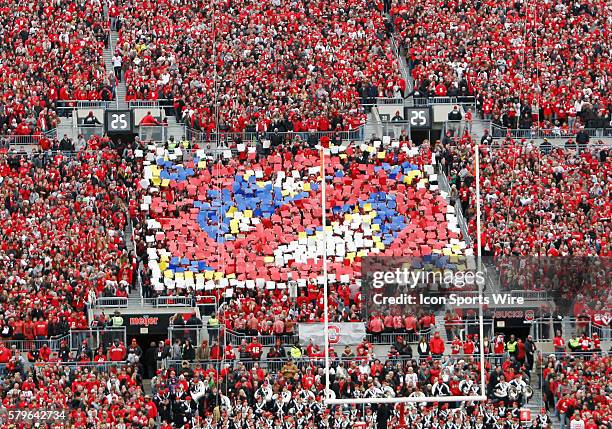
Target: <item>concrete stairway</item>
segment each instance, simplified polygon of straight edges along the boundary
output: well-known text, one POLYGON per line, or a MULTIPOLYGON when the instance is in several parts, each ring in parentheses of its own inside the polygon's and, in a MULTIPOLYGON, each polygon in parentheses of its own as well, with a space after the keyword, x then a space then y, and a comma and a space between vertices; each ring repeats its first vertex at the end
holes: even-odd
MULTIPOLYGON (((107 73, 114 73, 112 58, 117 44, 118 36, 118 31, 111 31, 110 34, 108 47, 104 51, 104 57, 106 69, 107 73)), ((115 89, 115 94, 117 102, 116 108, 121 109, 127 109, 129 104, 125 101, 126 91, 125 79, 122 79, 115 89)))
POLYGON ((186 132, 184 124, 176 122, 176 118, 173 116, 166 116, 167 121, 168 125, 166 132, 166 139, 168 139, 173 136, 174 136, 175 141, 179 141, 185 136, 186 132))

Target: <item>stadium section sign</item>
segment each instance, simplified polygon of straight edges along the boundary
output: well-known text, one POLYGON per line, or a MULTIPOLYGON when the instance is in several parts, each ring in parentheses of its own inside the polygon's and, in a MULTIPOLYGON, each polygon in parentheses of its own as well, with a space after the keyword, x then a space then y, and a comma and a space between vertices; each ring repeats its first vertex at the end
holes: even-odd
POLYGON ((432 118, 431 111, 430 107, 404 107, 404 116, 405 120, 409 123, 411 129, 431 129, 432 125, 432 118))
POLYGON ((105 125, 107 133, 132 133, 134 124, 132 111, 128 110, 106 110, 105 113, 105 125))

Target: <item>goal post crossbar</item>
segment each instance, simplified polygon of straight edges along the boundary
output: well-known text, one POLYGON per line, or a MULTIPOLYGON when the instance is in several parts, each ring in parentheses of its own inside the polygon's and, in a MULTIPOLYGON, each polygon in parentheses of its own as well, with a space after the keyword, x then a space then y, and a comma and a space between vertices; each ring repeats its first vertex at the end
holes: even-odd
POLYGON ((456 402, 475 401, 473 402, 486 401, 488 397, 480 395, 478 396, 450 396, 438 397, 434 396, 430 397, 393 397, 371 398, 353 398, 339 399, 325 398, 324 401, 326 405, 364 404, 377 404, 400 403, 424 403, 447 402, 456 402))

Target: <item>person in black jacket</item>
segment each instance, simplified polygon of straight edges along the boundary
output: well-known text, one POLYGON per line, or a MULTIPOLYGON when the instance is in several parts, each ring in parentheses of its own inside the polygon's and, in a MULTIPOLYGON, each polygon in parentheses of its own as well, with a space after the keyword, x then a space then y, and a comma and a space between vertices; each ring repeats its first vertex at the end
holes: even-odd
POLYGON ((74 149, 74 145, 71 139, 68 138, 68 137, 66 133, 60 142, 59 147, 60 152, 61 151, 73 151, 74 149))
POLYGON ((398 336, 396 341, 394 345, 399 355, 403 357, 412 357, 412 350, 411 345, 407 343, 403 337, 404 336, 398 336))
POLYGON ((157 357, 158 351, 156 343, 152 341, 149 348, 144 352, 144 357, 142 362, 145 368, 145 378, 151 378, 156 375, 157 365, 157 357))
POLYGON ((186 339, 185 342, 182 347, 182 359, 190 362, 195 360, 195 349, 189 339, 186 339))
POLYGON ((88 115, 83 121, 83 125, 89 127, 97 126, 98 125, 102 125, 101 123, 94 114, 91 110, 88 115))
POLYGON ((453 136, 459 136, 461 133, 461 123, 460 121, 464 118, 460 110, 459 111, 459 106, 455 105, 452 111, 449 112, 447 118, 449 122, 447 129, 451 132, 453 136))
MULTIPOLYGON (((82 354, 86 355, 89 359, 93 359, 93 351, 91 348, 87 339, 83 339, 77 350, 76 356, 81 356, 82 354)), ((67 354, 66 357, 68 357, 67 354)), ((69 354, 69 349, 68 352, 69 354)))
POLYGON ((534 360, 534 356, 537 348, 533 339, 529 334, 525 342, 525 366, 528 372, 533 369, 534 360))
POLYGON ((139 361, 142 357, 143 353, 141 348, 137 343, 136 339, 132 338, 130 345, 127 350, 127 360, 130 362, 134 362, 139 361))
POLYGON ((578 145, 579 151, 581 151, 585 149, 588 144, 590 140, 590 138, 589 134, 585 131, 583 126, 581 126, 580 129, 576 135, 576 141, 578 145))

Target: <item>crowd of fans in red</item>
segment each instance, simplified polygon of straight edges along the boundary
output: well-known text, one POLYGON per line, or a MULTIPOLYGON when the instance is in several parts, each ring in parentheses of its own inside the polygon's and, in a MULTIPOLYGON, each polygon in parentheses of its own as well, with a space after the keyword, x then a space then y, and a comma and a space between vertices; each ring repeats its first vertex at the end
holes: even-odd
MULTIPOLYGON (((525 256, 608 256, 612 255, 609 220, 612 215, 612 206, 610 202, 611 188, 608 176, 611 167, 608 148, 604 145, 593 144, 581 150, 575 145, 563 148, 557 147, 545 151, 530 143, 507 139, 500 148, 480 146, 481 178, 481 193, 483 201, 483 221, 482 240, 484 252, 494 256, 506 255, 525 256)), ((465 135, 435 149, 438 155, 442 159, 452 187, 452 197, 460 201, 470 225, 470 231, 475 231, 474 142, 470 136, 465 135)))
POLYGON ((105 69, 103 51, 108 39, 108 27, 105 23, 101 1, 56 1, 46 0, 28 3, 11 0, 0 3, 0 35, 3 47, 0 57, 0 135, 14 134, 21 135, 39 135, 56 127, 59 122, 56 110, 59 102, 70 100, 112 100, 115 82, 105 69))
MULTIPOLYGON (((385 406, 324 407, 325 375, 321 366, 321 349, 310 344, 298 353, 278 343, 266 351, 257 339, 231 347, 212 337, 211 345, 163 342, 147 356, 135 342, 82 346, 75 355, 64 341, 57 352, 36 342, 87 326, 85 307, 99 296, 126 296, 133 281, 134 261, 124 245, 125 212, 136 219, 136 210, 126 204, 140 174, 131 148, 116 147, 106 138, 92 138, 76 156, 43 152, 30 156, 0 153, 0 288, 0 337, 24 342, 32 366, 13 348, 0 345, 0 366, 5 373, 0 394, 3 409, 53 408, 67 412, 57 426, 120 428, 162 427, 239 428, 392 427, 404 420, 413 428, 520 428, 520 403, 503 400, 504 382, 528 379, 533 361, 512 351, 498 367, 487 365, 487 405, 464 403, 462 407, 416 405, 402 411, 385 406), (152 396, 145 395, 141 378, 154 368, 152 396), (168 362, 175 359, 197 362, 177 367, 168 362)), ((234 131, 318 131, 355 129, 365 119, 360 105, 377 96, 401 97, 405 88, 391 52, 383 18, 377 5, 358 0, 336 3, 199 3, 180 1, 148 3, 121 2, 121 31, 118 47, 128 83, 127 99, 170 99, 177 119, 196 129, 234 131), (221 104, 218 120, 212 106, 217 93, 221 104)), ((609 31, 601 17, 608 6, 601 0, 576 4, 565 2, 448 3, 400 2, 392 8, 393 21, 405 40, 418 92, 432 96, 477 96, 481 114, 507 127, 604 126, 610 121, 609 31)), ((508 140, 501 149, 482 148, 483 249, 494 256, 610 256, 610 162, 605 148, 543 150, 508 140)), ((1 5, 0 33, 6 48, 0 56, 0 134, 37 134, 56 127, 58 100, 112 100, 115 76, 105 72, 102 51, 108 36, 100 2, 43 1, 32 6, 12 1, 1 5)), ((420 394, 456 395, 477 390, 480 364, 474 356, 479 337, 457 338, 452 315, 446 328, 454 342, 446 345, 439 335, 423 336, 414 350, 400 337, 385 358, 374 356, 372 344, 364 342, 333 357, 332 390, 336 397, 349 398, 420 394)), ((583 420, 585 429, 609 426, 612 361, 597 354, 596 341, 586 338, 588 355, 558 353, 544 362, 543 378, 545 407, 563 420, 583 420)), ((238 334, 292 336, 297 322, 320 321, 323 296, 315 283, 304 286, 294 301, 287 291, 245 290, 228 302, 220 316, 222 325, 238 334)), ((454 187, 450 197, 461 201, 473 231, 473 141, 465 135, 454 143, 433 148, 454 187)), ((368 322, 369 334, 406 334, 435 327, 435 318, 428 312, 404 315, 374 315, 368 322)), ((330 287, 331 320, 360 321, 361 295, 342 283, 330 287)), ((504 340, 483 338, 490 354, 508 353, 504 340)), ((533 428, 550 428, 549 416, 534 416, 533 428)), ((605 309, 607 304, 588 294, 596 309, 605 309)), ((389 162, 398 154, 390 150, 379 162, 389 162)), ((59 142, 46 142, 44 149, 60 149, 59 142)), ((555 348, 563 350, 562 340, 555 338, 555 348)), ((293 152, 310 150, 296 145, 293 152)))
POLYGON ((404 43, 406 54, 415 82, 416 96, 476 96, 479 111, 485 118, 509 128, 537 128, 548 129, 565 124, 572 130, 581 124, 589 128, 609 127, 612 118, 610 45, 609 6, 605 0, 593 0, 577 2, 563 0, 527 2, 510 0, 499 2, 474 0, 460 1, 399 1, 390 9, 394 25, 404 43))
POLYGON ((126 296, 133 279, 134 262, 125 245, 126 205, 129 190, 133 188, 133 179, 141 173, 134 170, 127 157, 122 158, 117 150, 99 146, 99 139, 90 140, 92 150, 84 150, 75 154, 67 154, 46 152, 27 155, 12 152, 0 154, 0 198, 2 202, 0 216, 2 239, 0 243, 0 268, 2 335, 3 339, 24 340, 40 339, 65 334, 71 328, 82 329, 87 327, 86 306, 98 296, 126 296))
MULTIPOLYGON (((251 353, 254 348, 241 345, 236 348, 227 345, 221 352, 217 343, 210 348, 206 342, 196 348, 188 342, 171 344, 167 341, 143 351, 134 339, 127 347, 119 342, 98 347, 94 352, 84 342, 80 358, 71 364, 56 363, 55 352, 49 360, 44 350, 36 358, 36 365, 27 364, 23 356, 11 353, 0 344, 0 357, 10 357, 4 368, 2 406, 5 410, 24 409, 34 411, 42 407, 62 412, 53 427, 153 427, 157 424, 164 428, 184 427, 213 429, 221 427, 308 428, 320 427, 328 422, 342 428, 379 428, 403 422, 414 427, 445 429, 451 424, 467 428, 551 428, 553 413, 565 422, 583 420, 586 428, 599 429, 609 425, 610 400, 607 388, 612 381, 611 359, 597 351, 587 354, 561 352, 547 357, 537 372, 544 386, 544 407, 539 415, 532 415, 527 422, 521 420, 520 410, 528 398, 519 389, 536 376, 531 365, 520 352, 509 352, 508 344, 515 339, 500 340, 502 355, 485 362, 486 392, 490 399, 486 404, 465 402, 459 409, 450 404, 416 404, 389 408, 374 405, 325 408, 322 401, 325 391, 325 372, 316 347, 311 344, 286 350, 281 344, 270 348, 265 356, 251 353), (144 394, 143 379, 145 372, 151 373, 151 395, 144 394), (151 360, 154 370, 145 369, 151 360), (173 361, 177 357, 192 361, 173 361)), ((437 353, 419 353, 418 359, 406 351, 406 345, 399 338, 386 357, 374 355, 374 348, 365 340, 353 349, 347 346, 340 355, 331 352, 330 395, 340 398, 382 397, 391 395, 416 396, 436 394, 441 396, 478 394, 480 363, 477 357, 442 349, 437 353)), ((434 336, 430 348, 437 349, 434 336)))
POLYGON ((183 121, 193 128, 210 132, 218 126, 221 131, 273 131, 272 122, 281 131, 319 131, 356 129, 366 118, 359 104, 379 96, 403 96, 405 85, 392 52, 381 12, 375 3, 359 0, 349 0, 342 3, 318 2, 203 2, 181 1, 143 2, 121 1, 122 25, 117 49, 123 59, 127 85, 127 100, 169 99, 177 120, 183 121), (218 121, 214 110, 215 96, 219 102, 218 121))

